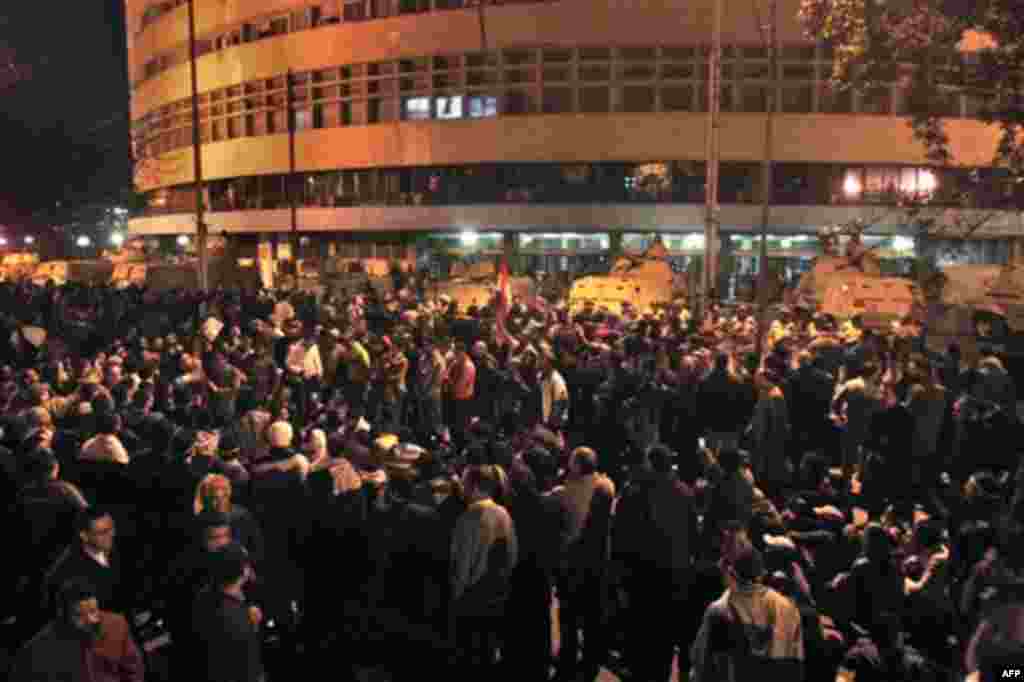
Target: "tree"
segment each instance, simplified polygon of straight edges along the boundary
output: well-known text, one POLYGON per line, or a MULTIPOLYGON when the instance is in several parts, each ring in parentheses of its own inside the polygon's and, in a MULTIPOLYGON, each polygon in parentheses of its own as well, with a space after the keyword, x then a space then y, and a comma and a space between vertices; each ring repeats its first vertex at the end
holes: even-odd
POLYGON ((870 92, 897 83, 906 88, 908 106, 915 137, 925 145, 929 160, 940 166, 954 164, 943 119, 951 92, 965 92, 981 101, 976 118, 1000 128, 1000 138, 992 164, 1006 169, 1015 177, 1024 177, 1022 82, 1024 75, 1024 0, 801 0, 799 17, 808 36, 826 41, 833 47, 833 82, 836 87, 870 92))

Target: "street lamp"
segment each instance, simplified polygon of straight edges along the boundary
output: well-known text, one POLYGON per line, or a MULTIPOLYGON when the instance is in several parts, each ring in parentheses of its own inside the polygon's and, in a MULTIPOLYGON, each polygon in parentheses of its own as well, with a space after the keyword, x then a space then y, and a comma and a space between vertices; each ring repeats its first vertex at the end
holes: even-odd
POLYGON ((110 238, 110 241, 113 246, 119 248, 124 244, 125 238, 123 234, 119 233, 113 233, 110 238))
POLYGON ((183 247, 187 247, 190 243, 190 239, 188 235, 183 234, 178 236, 176 241, 179 246, 183 247))
POLYGON ((29 235, 24 237, 24 242, 25 244, 30 246, 34 244, 35 240, 33 236, 29 235))
POLYGON ((0 247, 8 245, 7 244, 7 238, 4 237, 0 237, 0 247))
POLYGON ((76 240, 76 245, 81 248, 88 248, 91 244, 91 239, 86 235, 79 235, 76 240))
POLYGON ((862 186, 858 178, 852 173, 848 173, 844 181, 843 191, 847 198, 854 199, 859 197, 862 190, 862 186))

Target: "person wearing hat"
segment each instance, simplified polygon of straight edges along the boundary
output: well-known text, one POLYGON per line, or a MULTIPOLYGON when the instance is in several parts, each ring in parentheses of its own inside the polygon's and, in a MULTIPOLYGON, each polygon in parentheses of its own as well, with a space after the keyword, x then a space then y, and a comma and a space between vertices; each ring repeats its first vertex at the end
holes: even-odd
POLYGON ((240 545, 231 544, 216 552, 210 563, 211 588, 199 595, 193 606, 192 621, 195 647, 193 665, 200 679, 239 682, 262 682, 265 678, 262 657, 262 639, 260 635, 263 614, 249 604, 244 592, 245 587, 254 577, 248 553, 240 545))
POLYGON ((720 598, 707 607, 691 653, 692 666, 689 679, 696 682, 741 682, 761 679, 800 680, 804 678, 804 643, 800 611, 792 600, 762 583, 765 570, 762 554, 746 540, 738 540, 731 549, 730 556, 724 558, 723 567, 728 588, 720 598))

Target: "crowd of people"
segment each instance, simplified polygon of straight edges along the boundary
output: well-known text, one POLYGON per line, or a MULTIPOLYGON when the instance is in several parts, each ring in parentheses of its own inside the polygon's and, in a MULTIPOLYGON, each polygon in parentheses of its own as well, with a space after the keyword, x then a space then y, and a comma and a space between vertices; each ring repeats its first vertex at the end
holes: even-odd
POLYGON ((998 354, 987 348, 968 363, 955 346, 939 354, 925 348, 923 327, 910 318, 881 331, 798 308, 783 310, 762 329, 750 310, 712 307, 697 317, 680 304, 656 311, 576 309, 536 299, 468 307, 409 287, 316 297, 267 291, 196 293, 8 283, 0 286, 0 463, 9 545, 3 606, 13 682, 184 680, 239 682, 290 679, 303 669, 352 680, 362 668, 383 668, 394 681, 440 675, 518 680, 593 680, 604 666, 625 680, 654 681, 737 682, 778 673, 783 680, 990 680, 1024 653, 1024 469, 1019 466, 1015 382, 998 354))

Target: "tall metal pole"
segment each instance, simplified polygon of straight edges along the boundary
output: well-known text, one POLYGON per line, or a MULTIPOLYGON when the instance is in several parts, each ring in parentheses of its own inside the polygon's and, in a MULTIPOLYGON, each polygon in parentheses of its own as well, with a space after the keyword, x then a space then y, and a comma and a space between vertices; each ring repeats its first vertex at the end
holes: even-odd
POLYGON ((286 77, 286 96, 289 161, 289 172, 286 181, 285 190, 290 212, 290 243, 291 255, 296 269, 295 276, 298 277, 298 241, 296 237, 297 233, 297 209, 295 191, 293 187, 296 170, 296 113, 294 105, 293 76, 291 69, 287 70, 286 77))
POLYGON ((712 43, 709 59, 708 90, 708 117, 706 147, 706 201, 703 280, 702 298, 706 306, 710 301, 711 292, 715 289, 718 275, 717 250, 719 234, 719 207, 718 202, 721 81, 721 49, 723 0, 714 0, 712 43))
POLYGON ((199 116, 196 29, 194 0, 188 0, 188 34, 190 61, 192 135, 193 162, 194 174, 197 251, 199 258, 199 287, 204 292, 209 290, 208 267, 208 235, 204 215, 205 210, 203 193, 201 142, 199 116))
POLYGON ((777 43, 777 0, 768 0, 768 47, 770 82, 767 91, 764 137, 764 154, 762 164, 762 207, 758 282, 759 324, 756 342, 756 352, 760 355, 763 350, 767 316, 769 287, 767 236, 771 218, 771 208, 773 197, 774 122, 777 103, 778 70, 777 43))

